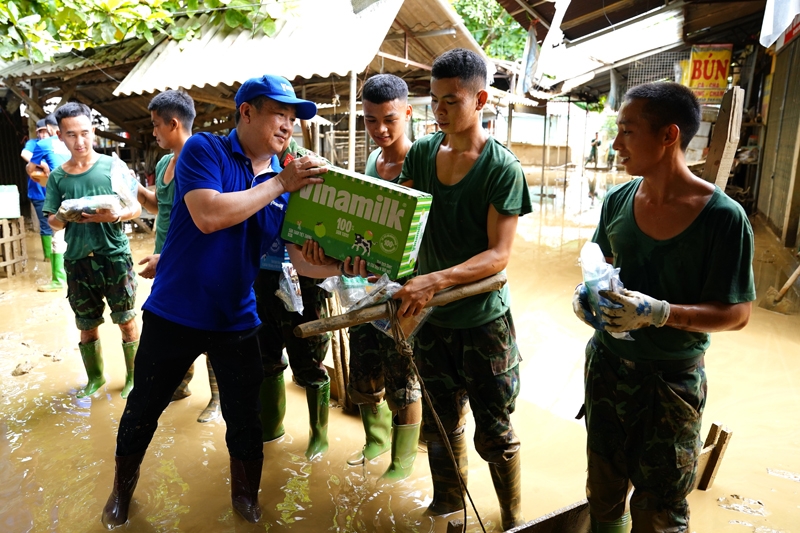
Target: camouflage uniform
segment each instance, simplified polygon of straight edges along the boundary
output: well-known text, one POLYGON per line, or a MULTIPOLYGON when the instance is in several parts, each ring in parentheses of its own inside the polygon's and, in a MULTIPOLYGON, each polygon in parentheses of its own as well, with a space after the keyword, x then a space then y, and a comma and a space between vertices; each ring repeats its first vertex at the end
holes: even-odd
POLYGON ((594 338, 586 347, 585 386, 585 412, 586 416, 588 468, 587 492, 592 517, 601 522, 610 522, 622 517, 630 482, 636 487, 630 502, 632 519, 637 528, 658 528, 669 524, 670 529, 637 529, 637 531, 688 531, 689 508, 686 499, 694 484, 698 457, 702 444, 700 437, 701 419, 706 397, 706 380, 703 356, 682 360, 634 363, 617 357, 594 338))
POLYGON ((394 340, 371 325, 367 323, 354 326, 349 329, 350 347, 350 380, 348 386, 348 392, 353 402, 358 405, 367 404, 379 404, 384 398, 392 411, 403 409, 419 400, 421 396, 419 384, 410 360, 397 352, 394 340))
POLYGON ((111 310, 112 323, 123 324, 133 319, 136 314, 134 307, 137 284, 131 254, 122 254, 110 256, 94 254, 78 260, 65 260, 65 268, 67 275, 68 299, 76 318, 76 324, 79 330, 85 331, 94 329, 104 322, 103 314, 105 306, 103 299, 105 297, 111 310))
MULTIPOLYGON (((463 433, 468 401, 476 421, 475 447, 483 459, 490 463, 499 463, 519 450, 519 442, 511 427, 510 414, 515 410, 515 401, 520 389, 519 372, 520 357, 515 339, 515 331, 511 312, 507 311, 504 315, 481 326, 462 329, 446 328, 424 323, 416 337, 415 356, 417 365, 435 409, 448 436, 463 433)), ((441 441, 435 421, 428 405, 423 401, 423 418, 424 438, 428 441, 441 441)))
POLYGON ((271 377, 282 373, 290 364, 297 382, 302 386, 317 389, 330 381, 327 371, 323 363, 329 346, 330 334, 326 333, 302 339, 294 335, 294 328, 300 324, 327 317, 324 304, 327 292, 316 286, 318 280, 299 276, 304 308, 303 315, 288 311, 281 300, 274 294, 278 289, 281 272, 261 269, 254 284, 258 314, 263 322, 258 334, 260 346, 264 377, 271 377), (289 354, 288 361, 283 353, 284 346, 289 354))

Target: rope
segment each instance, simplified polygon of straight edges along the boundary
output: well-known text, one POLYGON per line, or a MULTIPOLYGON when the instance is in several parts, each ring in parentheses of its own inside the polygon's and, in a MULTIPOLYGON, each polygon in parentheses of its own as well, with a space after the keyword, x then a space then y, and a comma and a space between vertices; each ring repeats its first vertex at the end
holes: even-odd
POLYGON ((414 359, 413 349, 409 343, 397 317, 397 306, 399 302, 394 299, 390 299, 386 302, 389 308, 391 328, 397 351, 401 356, 408 358, 419 383, 423 397, 436 423, 439 433, 451 459, 461 488, 461 496, 463 508, 465 529, 467 524, 467 510, 465 494, 471 505, 482 532, 486 533, 486 530, 469 491, 461 475, 460 469, 451 446, 445 429, 434 407, 414 359))

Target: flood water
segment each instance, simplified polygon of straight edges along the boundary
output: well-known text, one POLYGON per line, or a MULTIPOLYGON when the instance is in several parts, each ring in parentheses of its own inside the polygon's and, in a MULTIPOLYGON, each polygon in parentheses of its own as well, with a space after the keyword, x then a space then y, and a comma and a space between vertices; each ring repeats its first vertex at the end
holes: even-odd
MULTIPOLYGON (((363 467, 348 467, 345 460, 364 443, 360 418, 332 407, 330 421, 330 450, 320 461, 308 462, 304 456, 308 432, 305 394, 287 378, 286 438, 266 445, 260 500, 265 515, 259 525, 247 524, 232 512, 223 420, 200 424, 195 421, 210 396, 204 360, 199 359, 191 386, 193 396, 172 404, 161 417, 159 429, 145 457, 126 532, 352 531, 367 532, 445 532, 448 519, 422 516, 432 496, 426 455, 420 451, 412 477, 392 486, 380 486, 377 481, 389 462, 388 453, 363 467)), ((120 398, 124 369, 119 329, 108 320, 101 328, 107 384, 91 398, 77 399, 74 394, 87 381, 77 348, 79 336, 64 293, 37 293, 34 286, 49 280, 49 264, 42 262, 38 236, 28 235, 29 273, 12 279, 0 278, 0 532, 103 532, 99 517, 113 481, 115 436, 124 401, 120 398), (12 378, 13 368, 27 360, 35 366, 29 373, 12 378)), ((591 236, 599 215, 600 200, 589 201, 586 175, 572 170, 565 188, 563 179, 534 185, 535 212, 521 219, 508 273, 522 362, 522 390, 512 420, 522 442, 524 516, 531 520, 583 499, 585 478, 585 429, 574 417, 582 402, 583 352, 591 331, 572 315, 571 294, 581 275, 577 260, 580 247, 591 236)), ((733 435, 712 488, 691 494, 692 530, 699 533, 800 532, 800 314, 776 314, 754 306, 750 324, 741 332, 715 334, 706 359, 709 387, 703 435, 715 420, 727 425, 733 435)), ((755 223, 757 247, 754 265, 759 296, 783 284, 796 264, 771 233, 755 223)), ((470 446, 469 486, 486 531, 499 531, 499 511, 487 466, 470 446)), ((130 239, 136 262, 152 251, 153 237, 135 233, 130 239)), ((630 179, 623 173, 596 174, 600 196, 608 185, 630 179)), ((139 278, 138 307, 146 300, 152 282, 139 278)), ((481 531, 470 509, 468 531, 481 531)))

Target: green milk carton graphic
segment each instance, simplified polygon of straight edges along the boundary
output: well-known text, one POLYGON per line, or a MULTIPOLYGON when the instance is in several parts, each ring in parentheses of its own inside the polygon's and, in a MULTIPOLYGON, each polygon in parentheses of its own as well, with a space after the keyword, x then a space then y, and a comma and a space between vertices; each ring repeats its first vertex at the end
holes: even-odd
POLYGON ((365 260, 369 271, 378 274, 385 274, 394 279, 410 274, 414 269, 432 201, 432 195, 392 183, 335 167, 331 167, 322 177, 326 181, 322 184, 310 185, 290 195, 281 235, 284 240, 301 245, 308 239, 316 240, 328 256, 343 260, 348 257, 358 256, 365 260))

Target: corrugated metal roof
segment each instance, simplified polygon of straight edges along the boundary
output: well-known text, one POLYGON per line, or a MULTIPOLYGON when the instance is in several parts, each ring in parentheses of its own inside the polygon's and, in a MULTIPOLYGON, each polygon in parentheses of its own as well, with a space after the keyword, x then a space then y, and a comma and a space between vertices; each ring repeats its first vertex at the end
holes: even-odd
MULTIPOLYGON (((464 48, 480 54, 491 71, 494 65, 465 26, 461 18, 446 0, 405 0, 390 31, 390 35, 399 35, 407 29, 413 35, 408 40, 408 58, 416 62, 425 64, 430 66, 435 58, 445 51, 456 48, 464 48), (414 34, 453 29, 455 34, 432 36, 418 39, 413 37, 414 34)), ((375 56, 369 67, 372 72, 386 72, 398 75, 410 69, 402 63, 375 56)), ((405 49, 406 41, 402 38, 384 41, 380 48, 382 52, 405 58, 405 49)), ((417 68, 412 66, 412 70, 417 68)))
POLYGON ((91 48, 83 50, 73 50, 69 52, 57 54, 51 62, 33 63, 27 60, 17 61, 6 66, 0 70, 0 79, 19 78, 25 79, 47 77, 71 71, 78 71, 86 68, 93 69, 98 68, 103 69, 138 62, 152 47, 145 39, 131 39, 123 42, 96 48, 91 48))
MULTIPOLYGON (((274 38, 261 35, 254 37, 250 31, 239 29, 233 30, 224 25, 205 26, 199 37, 186 41, 166 40, 158 45, 138 64, 115 90, 116 95, 142 94, 171 89, 224 85, 233 86, 253 77, 269 72, 282 75, 290 80, 298 77, 327 76, 334 74, 343 76, 351 71, 362 72, 374 57, 402 5, 404 0, 381 0, 356 15, 349 0, 305 0, 297 4, 297 8, 274 38)), ((202 15, 200 20, 204 24, 209 16, 202 15)), ((187 18, 178 24, 188 24, 187 18)))

